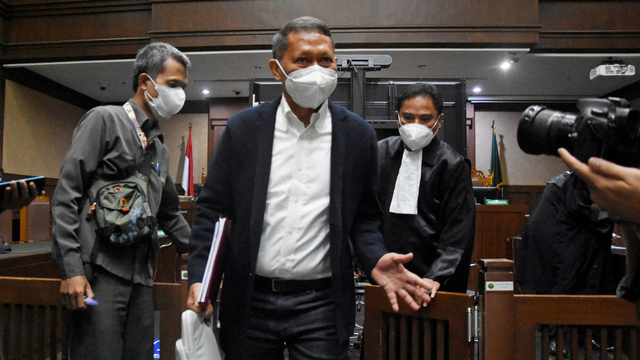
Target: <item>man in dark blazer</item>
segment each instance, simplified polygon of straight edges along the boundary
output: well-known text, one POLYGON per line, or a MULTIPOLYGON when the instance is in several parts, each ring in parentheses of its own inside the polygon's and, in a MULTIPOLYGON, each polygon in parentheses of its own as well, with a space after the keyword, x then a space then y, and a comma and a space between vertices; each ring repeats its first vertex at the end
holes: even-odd
POLYGON ((197 203, 197 215, 191 234, 188 264, 190 290, 188 307, 198 312, 197 299, 216 221, 220 215, 228 217, 232 224, 228 239, 220 308, 221 344, 226 359, 282 359, 286 348, 290 359, 347 359, 349 339, 355 325, 355 300, 351 245, 362 268, 386 290, 393 308, 398 310, 397 295, 417 310, 420 306, 413 297, 427 304, 430 300, 431 282, 407 271, 403 266, 413 256, 389 253, 384 249, 378 221, 381 211, 376 195, 378 183, 376 138, 373 128, 356 115, 326 100, 335 87, 337 65, 329 28, 317 18, 301 17, 284 26, 273 40, 274 59, 269 62, 275 78, 283 83, 284 92, 281 98, 238 113, 230 119, 221 138, 197 203))

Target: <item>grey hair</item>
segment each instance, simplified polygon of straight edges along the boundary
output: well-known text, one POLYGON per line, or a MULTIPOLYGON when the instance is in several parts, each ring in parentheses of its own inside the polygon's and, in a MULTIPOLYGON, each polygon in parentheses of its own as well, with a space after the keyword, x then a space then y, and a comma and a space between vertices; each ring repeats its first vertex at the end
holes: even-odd
MULTIPOLYGON (((293 32, 316 31, 330 38, 331 38, 331 32, 329 27, 322 21, 316 18, 309 16, 302 16, 304 17, 299 17, 289 22, 276 33, 272 39, 272 48, 273 58, 281 61, 288 47, 288 35, 293 32)), ((332 40, 332 46, 334 45, 333 40, 332 40)))
POLYGON ((155 80, 159 74, 165 71, 165 64, 168 59, 172 58, 184 66, 188 70, 191 65, 190 61, 186 55, 173 46, 169 44, 161 42, 154 42, 145 46, 138 51, 133 67, 133 91, 136 92, 138 87, 138 79, 141 73, 145 73, 155 80))

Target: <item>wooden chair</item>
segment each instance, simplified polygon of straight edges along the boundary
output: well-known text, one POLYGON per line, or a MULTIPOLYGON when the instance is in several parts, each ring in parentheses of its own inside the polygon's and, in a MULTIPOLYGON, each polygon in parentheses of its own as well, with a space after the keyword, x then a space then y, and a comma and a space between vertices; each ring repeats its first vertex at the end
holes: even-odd
POLYGON ((523 295, 513 294, 513 261, 505 259, 483 259, 480 261, 482 292, 480 298, 480 308, 482 315, 482 332, 480 344, 480 359, 495 360, 519 360, 550 359, 550 327, 555 326, 557 330, 557 345, 558 353, 564 349, 568 359, 640 359, 640 329, 634 306, 630 303, 613 296, 539 295, 523 295), (593 339, 598 346, 594 346, 593 339))
POLYGON ((365 316, 364 327, 365 355, 367 359, 411 360, 426 359, 454 359, 458 360, 473 359, 474 349, 474 342, 469 340, 467 332, 467 309, 473 308, 473 297, 465 294, 438 292, 436 296, 427 307, 415 312, 401 300, 399 301, 400 309, 399 313, 394 312, 383 289, 377 286, 367 285, 365 289, 365 316))
POLYGON ((550 343, 550 327, 555 325, 556 333, 557 349, 565 349, 569 359, 607 359, 609 347, 614 359, 622 359, 624 354, 630 359, 640 359, 639 347, 640 343, 638 323, 633 305, 614 296, 565 296, 543 295, 516 295, 514 320, 515 352, 519 359, 525 360, 538 358, 549 359, 550 343))
POLYGON ((64 351, 67 347, 64 313, 59 294, 60 280, 0 277, 0 318, 2 326, 2 345, 5 360, 24 359, 43 359, 47 358, 56 359, 60 353, 63 360, 68 358, 68 353, 64 351))
MULTIPOLYGON (((2 346, 5 360, 24 359, 55 359, 59 356, 63 359, 68 359, 68 345, 64 318, 65 314, 59 293, 60 279, 0 277, 0 324, 2 328, 2 346)), ((181 335, 181 315, 186 303, 186 291, 182 288, 187 285, 185 280, 180 284, 170 284, 158 283, 154 284, 154 309, 160 312, 160 353, 162 359, 173 359, 175 355, 175 342, 181 335)))

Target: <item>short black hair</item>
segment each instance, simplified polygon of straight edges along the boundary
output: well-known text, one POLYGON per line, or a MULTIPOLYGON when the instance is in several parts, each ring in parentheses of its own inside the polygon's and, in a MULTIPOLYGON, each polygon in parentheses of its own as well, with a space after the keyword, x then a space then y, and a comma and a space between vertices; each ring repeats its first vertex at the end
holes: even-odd
POLYGON ((436 86, 432 84, 428 83, 417 83, 411 85, 407 87, 405 91, 400 94, 397 98, 397 111, 399 112, 403 105, 407 100, 412 99, 419 96, 423 96, 428 97, 432 100, 433 104, 437 111, 437 115, 441 115, 443 108, 443 102, 442 95, 436 86))
MULTIPOLYGON (((316 18, 309 16, 301 16, 289 22, 285 25, 276 33, 272 39, 272 50, 273 58, 281 61, 288 47, 288 35, 293 32, 314 31, 318 32, 330 38, 331 38, 331 32, 329 27, 322 21, 316 18)), ((333 40, 331 39, 333 47, 333 40)))
POLYGON ((138 79, 140 74, 145 73, 155 80, 159 74, 165 71, 165 64, 168 59, 172 58, 184 66, 187 71, 190 68, 191 64, 187 56, 171 45, 163 42, 154 42, 147 45, 138 51, 133 67, 133 91, 136 92, 138 87, 138 79))

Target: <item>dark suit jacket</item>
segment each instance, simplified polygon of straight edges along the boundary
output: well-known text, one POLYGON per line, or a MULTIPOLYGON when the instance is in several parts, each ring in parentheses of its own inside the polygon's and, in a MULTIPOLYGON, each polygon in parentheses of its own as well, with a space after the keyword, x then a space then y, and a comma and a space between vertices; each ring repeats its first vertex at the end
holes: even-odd
MULTIPOLYGON (((221 138, 197 203, 197 216, 191 233, 188 264, 189 284, 201 281, 215 224, 219 214, 229 217, 233 222, 228 243, 220 311, 221 333, 221 345, 224 351, 234 353, 241 348, 249 317, 254 276, 262 230, 270 170, 276 111, 281 99, 242 111, 230 118, 221 138)), ((361 267, 369 274, 380 258, 386 253, 379 230, 379 219, 381 208, 376 195, 378 185, 376 136, 372 127, 359 117, 343 108, 329 103, 332 120, 331 176, 330 193, 330 253, 338 335, 341 341, 346 341, 353 332, 355 321, 355 300, 352 257, 349 244, 350 240, 361 267)))

